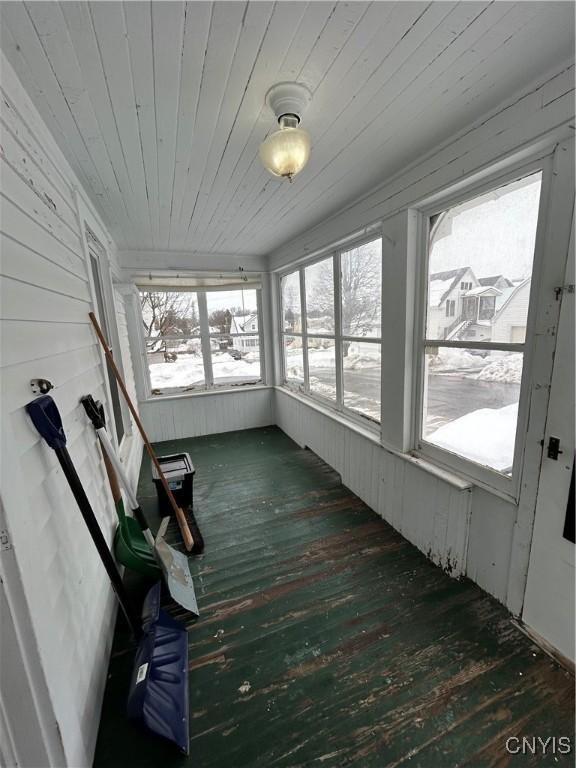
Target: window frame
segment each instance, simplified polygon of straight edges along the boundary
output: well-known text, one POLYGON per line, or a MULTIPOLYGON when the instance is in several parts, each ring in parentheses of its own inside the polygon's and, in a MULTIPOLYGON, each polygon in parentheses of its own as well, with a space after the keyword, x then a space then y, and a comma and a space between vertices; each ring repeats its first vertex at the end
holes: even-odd
MULTIPOLYGON (((278 322, 280 345, 280 384, 289 390, 305 396, 325 407, 329 408, 360 426, 381 436, 382 412, 382 403, 380 395, 380 416, 379 421, 373 418, 349 407, 344 404, 344 377, 342 347, 343 341, 374 343, 380 346, 380 390, 382 379, 382 314, 381 310, 380 337, 360 337, 342 334, 341 299, 341 271, 340 267, 342 254, 378 239, 382 241, 382 255, 381 274, 383 280, 384 262, 384 240, 381 226, 369 232, 342 242, 337 248, 332 247, 318 253, 316 255, 278 272, 278 322), (317 333, 309 334, 307 326, 305 269, 332 258, 334 298, 334 334, 317 333), (335 340, 335 369, 336 399, 332 399, 310 390, 308 351, 308 337, 322 339, 335 340), (282 284, 284 278, 295 273, 299 275, 300 300, 301 304, 301 333, 284 332, 284 314, 282 284), (303 369, 303 383, 286 379, 285 350, 284 337, 297 337, 302 339, 303 369)), ((379 301, 382 302, 382 290, 379 301)))
POLYGON ((432 203, 423 202, 415 207, 419 221, 415 315, 415 329, 413 351, 413 367, 412 454, 468 478, 478 485, 517 502, 519 496, 529 414, 529 394, 532 387, 535 338, 534 331, 538 310, 538 300, 542 278, 545 239, 548 226, 550 192, 552 178, 554 149, 549 147, 546 152, 492 173, 455 191, 451 190, 435 195, 432 203), (431 217, 448 209, 469 201, 485 193, 538 172, 542 174, 525 341, 521 343, 479 342, 470 339, 460 342, 427 339, 426 332, 428 292, 429 248, 429 225, 431 217), (523 365, 511 476, 507 476, 498 471, 472 461, 426 441, 423 437, 423 427, 425 380, 425 350, 427 346, 436 346, 486 350, 517 351, 523 353, 523 365))
MULTIPOLYGON (((124 378, 124 364, 118 331, 114 292, 114 281, 110 258, 111 244, 103 227, 80 195, 76 193, 76 203, 81 235, 81 241, 87 275, 92 310, 101 323, 101 320, 92 266, 94 260, 99 281, 105 322, 110 338, 107 339, 117 366, 124 378), (97 245, 91 246, 88 238, 93 238, 97 245)), ((119 415, 115 412, 110 382, 110 373, 104 352, 99 344, 97 346, 103 374, 103 386, 106 402, 106 414, 108 421, 108 432, 114 445, 120 453, 124 452, 132 435, 132 423, 130 413, 124 398, 118 391, 119 415), (117 416, 121 418, 122 436, 120 443, 117 437, 117 416)))
MULTIPOLYGON (((226 391, 237 391, 257 387, 268 386, 264 343, 262 285, 254 285, 244 288, 240 285, 229 288, 218 286, 200 286, 188 287, 154 285, 153 290, 160 293, 195 293, 197 297, 200 333, 188 335, 170 335, 162 337, 166 341, 185 341, 196 340, 200 341, 204 373, 204 385, 176 388, 156 394, 152 385, 146 345, 147 338, 143 332, 139 332, 139 338, 141 342, 145 392, 145 399, 154 402, 166 398, 185 397, 210 394, 226 391), (210 333, 209 326, 206 294, 212 292, 232 292, 241 290, 254 290, 256 294, 258 325, 258 331, 254 332, 226 334, 231 337, 258 336, 260 375, 259 380, 234 383, 214 383, 211 348, 210 344, 211 338, 218 338, 221 334, 210 333)), ((136 284, 138 303, 137 309, 140 328, 142 325, 141 293, 146 290, 145 284, 136 284)))

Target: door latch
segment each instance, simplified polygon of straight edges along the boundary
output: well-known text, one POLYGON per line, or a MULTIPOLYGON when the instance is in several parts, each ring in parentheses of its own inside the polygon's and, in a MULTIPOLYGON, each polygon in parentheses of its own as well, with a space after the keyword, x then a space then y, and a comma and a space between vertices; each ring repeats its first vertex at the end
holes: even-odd
POLYGON ((559 454, 564 453, 560 449, 560 439, 556 437, 550 437, 548 442, 547 453, 548 458, 555 460, 558 460, 559 454))

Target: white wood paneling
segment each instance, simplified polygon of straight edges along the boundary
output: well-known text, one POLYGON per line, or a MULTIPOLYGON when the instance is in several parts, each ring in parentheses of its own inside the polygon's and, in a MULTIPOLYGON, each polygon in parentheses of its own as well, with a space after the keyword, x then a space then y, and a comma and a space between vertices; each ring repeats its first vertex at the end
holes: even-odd
MULTIPOLYGON (((404 536, 447 572, 456 577, 467 573, 467 554, 472 490, 454 487, 385 449, 370 438, 296 396, 276 387, 275 392, 275 409, 276 423, 301 446, 308 447, 340 473, 344 485, 349 488, 404 536)), ((495 595, 502 599, 506 584, 499 584, 500 593, 495 595)))
POLYGON ((309 2, 222 2, 2 3, 2 47, 121 248, 265 256, 426 153, 449 135, 464 130, 547 71, 558 70, 573 54, 574 5, 566 2, 309 2), (276 123, 263 102, 267 89, 276 82, 295 79, 304 82, 314 94, 303 124, 311 133, 313 149, 309 165, 290 185, 273 178, 261 167, 257 148, 276 123))
POLYGON ((140 402, 139 408, 144 425, 150 440, 156 442, 259 427, 274 424, 274 395, 272 387, 256 387, 223 392, 171 398, 164 397, 140 402))
MULTIPOLYGON (((2 465, 1 483, 5 522, 11 545, 12 561, 2 560, 2 579, 18 631, 27 635, 21 649, 28 683, 37 695, 37 727, 27 722, 30 745, 16 744, 16 755, 46 753, 42 764, 88 766, 92 761, 115 615, 115 601, 107 579, 53 451, 48 448, 33 427, 23 407, 31 400, 30 378, 43 377, 54 382, 53 395, 63 418, 70 452, 105 535, 111 541, 116 519, 96 438, 78 399, 89 392, 106 401, 105 370, 87 314, 92 307, 87 266, 84 256, 75 190, 80 184, 23 89, 9 63, 2 56, 2 200, 0 287, 2 465)), ((123 304, 117 306, 123 361, 130 387, 134 385, 127 345, 123 304)), ((35 6, 31 16, 47 38, 52 37, 54 18, 35 6)), ((133 473, 140 456, 140 444, 133 438, 125 457, 133 473)), ((79 83, 71 62, 66 86, 68 98, 79 83)), ((78 119, 89 114, 90 105, 79 96, 75 103, 78 119)), ((9 724, 16 715, 10 701, 4 714, 9 724)), ((51 50, 54 40, 44 41, 51 50)))

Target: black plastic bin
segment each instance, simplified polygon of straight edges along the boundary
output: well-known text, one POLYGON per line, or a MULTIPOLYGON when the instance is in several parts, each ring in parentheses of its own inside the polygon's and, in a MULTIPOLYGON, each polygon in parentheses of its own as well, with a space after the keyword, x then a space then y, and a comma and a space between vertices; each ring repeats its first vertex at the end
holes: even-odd
MULTIPOLYGON (((184 453, 157 457, 169 487, 179 507, 185 510, 193 504, 193 478, 195 470, 189 455, 184 453)), ((174 513, 155 467, 152 463, 152 477, 157 491, 160 511, 163 516, 174 513)))

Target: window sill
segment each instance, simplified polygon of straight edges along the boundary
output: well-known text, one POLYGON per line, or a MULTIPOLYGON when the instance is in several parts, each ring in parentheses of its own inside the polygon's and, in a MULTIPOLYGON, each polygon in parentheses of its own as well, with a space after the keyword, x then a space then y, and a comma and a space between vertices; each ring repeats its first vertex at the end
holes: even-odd
POLYGON ((271 389, 270 385, 262 384, 255 385, 240 385, 235 387, 223 388, 215 388, 207 390, 202 390, 178 393, 174 393, 163 395, 156 395, 147 397, 139 400, 140 403, 145 404, 162 402, 192 398, 219 395, 225 395, 258 391, 271 389))
POLYGON ((441 480, 459 491, 469 491, 475 487, 476 483, 468 479, 434 463, 409 453, 405 453, 383 443, 376 431, 364 427, 340 412, 333 409, 302 393, 297 392, 285 386, 276 386, 274 388, 291 397, 348 428, 389 453, 415 466, 441 480))

